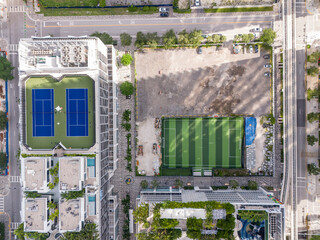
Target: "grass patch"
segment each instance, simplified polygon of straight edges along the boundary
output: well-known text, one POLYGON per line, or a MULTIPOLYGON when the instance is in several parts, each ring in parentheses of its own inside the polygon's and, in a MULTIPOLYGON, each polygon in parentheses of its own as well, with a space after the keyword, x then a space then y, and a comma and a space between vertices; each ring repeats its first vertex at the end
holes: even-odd
POLYGON ((40 2, 41 6, 48 7, 76 7, 85 6, 94 7, 98 5, 99 1, 100 0, 85 0, 87 1, 79 0, 39 0, 39 4, 40 2))
POLYGON ((264 11, 273 11, 273 6, 269 7, 255 7, 237 8, 224 8, 208 9, 204 9, 205 14, 206 13, 210 13, 227 12, 247 12, 264 11))
POLYGON ((172 10, 176 13, 181 13, 182 14, 187 13, 191 13, 191 9, 180 9, 176 8, 172 10))
POLYGON ((192 168, 162 168, 164 167, 160 168, 160 175, 163 176, 192 176, 192 168))
POLYGON ((66 148, 74 148, 78 149, 91 147, 94 142, 94 88, 93 80, 87 76, 69 76, 64 78, 60 82, 50 77, 32 77, 26 81, 26 115, 27 137, 27 144, 34 149, 50 149, 57 145, 60 141, 66 148), (48 88, 54 88, 54 107, 59 106, 63 108, 61 112, 54 114, 54 137, 33 137, 32 128, 33 130, 32 103, 32 89, 45 89, 48 88), (66 88, 74 88, 75 85, 78 88, 88 88, 88 136, 76 137, 67 136, 66 117, 66 88))
POLYGON ((123 8, 65 8, 61 9, 51 8, 47 8, 41 7, 41 11, 38 13, 43 14, 45 15, 43 16, 77 16, 98 15, 130 15, 149 14, 153 14, 158 12, 158 8, 156 7, 149 7, 148 9, 144 8, 137 8, 137 11, 129 11, 127 7, 123 8))

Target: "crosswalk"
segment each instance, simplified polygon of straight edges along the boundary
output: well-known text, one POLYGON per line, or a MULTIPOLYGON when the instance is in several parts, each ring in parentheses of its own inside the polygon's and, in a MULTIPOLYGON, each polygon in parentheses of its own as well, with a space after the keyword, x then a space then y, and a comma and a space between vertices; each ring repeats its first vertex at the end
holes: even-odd
POLYGON ((20 6, 8 6, 7 9, 8 12, 25 12, 26 10, 26 6, 22 5, 18 5, 20 6))
POLYGON ((20 181, 21 177, 19 176, 10 176, 10 182, 15 183, 20 183, 20 181))
POLYGON ((4 197, 0 197, 0 212, 4 212, 4 197))
POLYGON ((18 51, 18 44, 9 44, 9 51, 18 51))
POLYGON ((20 224, 19 222, 11 222, 11 230, 13 230, 17 229, 20 224))

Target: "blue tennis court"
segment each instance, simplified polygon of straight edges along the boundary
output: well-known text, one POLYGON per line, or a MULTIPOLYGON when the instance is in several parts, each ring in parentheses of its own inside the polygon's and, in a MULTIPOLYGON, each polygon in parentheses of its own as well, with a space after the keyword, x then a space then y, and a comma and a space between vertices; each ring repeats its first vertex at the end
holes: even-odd
POLYGON ((66 94, 67 116, 67 136, 88 136, 88 89, 66 89, 66 94))
POLYGON ((32 89, 32 111, 33 133, 33 137, 49 137, 54 136, 54 89, 32 89))

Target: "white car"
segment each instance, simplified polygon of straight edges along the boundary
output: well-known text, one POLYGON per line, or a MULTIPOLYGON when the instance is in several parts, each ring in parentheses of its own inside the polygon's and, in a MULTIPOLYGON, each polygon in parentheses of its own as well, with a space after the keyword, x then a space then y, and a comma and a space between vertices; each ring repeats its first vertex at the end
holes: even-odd
POLYGON ((269 64, 265 64, 264 67, 267 68, 271 68, 271 65, 269 64))
POLYGON ((195 6, 200 6, 200 0, 195 0, 195 6))
POLYGON ((249 53, 253 53, 253 48, 251 44, 249 47, 249 53))
POLYGON ((161 7, 159 8, 159 12, 169 12, 169 8, 161 7))
POLYGON ((254 28, 253 31, 256 32, 262 32, 262 28, 254 28))

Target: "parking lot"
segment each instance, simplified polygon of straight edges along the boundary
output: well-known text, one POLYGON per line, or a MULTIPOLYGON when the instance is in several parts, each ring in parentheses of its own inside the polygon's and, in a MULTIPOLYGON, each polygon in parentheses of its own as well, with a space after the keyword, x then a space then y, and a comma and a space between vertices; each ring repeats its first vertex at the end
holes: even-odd
POLYGON ((271 71, 263 66, 270 62, 262 57, 267 53, 260 49, 258 53, 245 53, 233 54, 233 50, 232 45, 227 48, 223 48, 217 51, 215 47, 207 48, 202 48, 202 54, 197 54, 196 49, 162 50, 148 50, 143 53, 136 53, 136 60, 138 108, 137 116, 139 121, 144 121, 149 117, 153 118, 168 115, 172 116, 181 115, 215 115, 248 114, 258 116, 267 114, 270 110, 270 78, 265 76, 264 73, 271 71))

